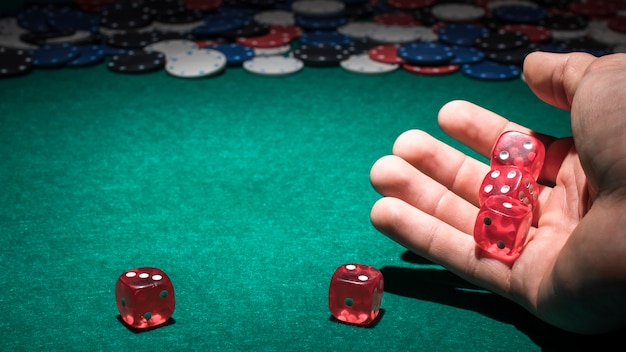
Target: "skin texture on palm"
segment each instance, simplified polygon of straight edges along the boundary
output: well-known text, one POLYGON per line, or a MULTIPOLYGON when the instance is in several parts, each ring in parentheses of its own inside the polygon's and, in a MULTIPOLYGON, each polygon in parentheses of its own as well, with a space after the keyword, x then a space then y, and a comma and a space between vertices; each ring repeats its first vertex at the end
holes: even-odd
POLYGON ((373 187, 383 196, 372 208, 371 221, 377 229, 410 250, 443 266, 463 278, 518 303, 543 320, 566 330, 581 333, 601 333, 624 327, 626 320, 626 203, 623 185, 626 181, 626 83, 626 55, 609 55, 599 59, 583 53, 567 54, 532 53, 525 61, 525 77, 532 90, 543 101, 571 112, 573 138, 558 139, 537 133, 467 101, 453 101, 440 108, 438 122, 444 132, 484 156, 488 156, 501 132, 513 130, 535 135, 546 145, 546 160, 540 176, 540 194, 526 248, 514 263, 506 263, 484 256, 476 249, 472 234, 478 208, 478 190, 489 165, 468 156, 422 131, 410 130, 399 136, 393 146, 392 155, 383 157, 373 165, 370 176, 373 187))

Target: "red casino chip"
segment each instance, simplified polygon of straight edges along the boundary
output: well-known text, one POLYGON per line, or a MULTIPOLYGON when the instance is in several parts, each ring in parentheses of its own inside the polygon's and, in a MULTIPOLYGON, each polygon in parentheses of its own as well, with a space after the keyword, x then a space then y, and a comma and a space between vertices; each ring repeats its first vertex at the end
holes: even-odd
POLYGON ((280 32, 271 32, 264 35, 252 37, 240 37, 235 39, 238 44, 245 45, 255 48, 268 48, 277 47, 289 44, 292 40, 291 36, 287 34, 280 32))
POLYGON ((402 68, 407 71, 413 73, 424 75, 436 76, 450 74, 459 71, 462 65, 449 64, 451 65, 429 66, 421 66, 413 65, 405 63, 406 64, 402 64, 402 68))
POLYGON ((412 14, 404 13, 380 13, 382 14, 375 15, 372 19, 373 22, 383 25, 394 26, 416 26, 421 25, 415 18, 412 14))
POLYGON ((610 18, 607 23, 608 28, 614 31, 622 33, 626 33, 626 15, 623 15, 619 14, 610 18))
POLYGON ((586 16, 590 18, 606 18, 611 16, 615 14, 622 7, 618 1, 612 0, 596 0, 587 2, 579 1, 573 2, 568 5, 568 9, 573 12, 580 15, 586 16))
POLYGON ((405 60, 401 58, 397 55, 398 45, 392 44, 387 45, 382 45, 376 46, 368 50, 368 55, 372 60, 383 63, 392 64, 400 64, 405 63, 405 60))
POLYGON ((73 2, 76 6, 79 9, 86 12, 98 12, 105 6, 113 3, 117 0, 73 0, 73 2))
POLYGON ((552 38, 552 31, 549 29, 541 26, 525 24, 509 24, 501 27, 501 30, 512 32, 520 32, 528 36, 530 42, 537 43, 542 43, 550 41, 552 38))
POLYGON ((436 3, 436 0, 388 0, 388 5, 397 9, 406 10, 413 10, 430 6, 436 3))
POLYGON ((304 31, 301 27, 293 25, 271 25, 270 28, 270 34, 280 34, 284 36, 286 36, 290 38, 290 40, 294 40, 301 36, 304 32, 304 31))
POLYGON ((212 11, 217 9, 222 6, 224 0, 181 0, 185 7, 191 10, 208 11, 212 11))

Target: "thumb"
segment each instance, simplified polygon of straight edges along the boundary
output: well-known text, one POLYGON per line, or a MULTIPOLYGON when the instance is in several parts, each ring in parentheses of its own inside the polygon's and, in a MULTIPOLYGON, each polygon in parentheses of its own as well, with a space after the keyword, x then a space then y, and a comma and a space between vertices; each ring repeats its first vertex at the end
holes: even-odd
POLYGON ((525 57, 523 69, 524 77, 530 88, 538 98, 547 103, 554 106, 567 111, 571 109, 572 100, 580 81, 588 67, 597 58, 592 55, 585 53, 569 53, 565 54, 541 52, 534 52, 525 57))

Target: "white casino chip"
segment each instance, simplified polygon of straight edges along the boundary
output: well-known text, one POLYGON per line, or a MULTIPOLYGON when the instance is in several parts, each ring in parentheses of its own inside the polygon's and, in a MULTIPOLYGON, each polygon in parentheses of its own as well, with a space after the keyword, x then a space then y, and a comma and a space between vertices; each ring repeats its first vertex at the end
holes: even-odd
POLYGON ((294 13, 301 15, 309 16, 313 17, 320 16, 332 16, 340 14, 344 11, 345 5, 343 2, 334 0, 298 0, 293 2, 291 8, 294 13))
POLYGON ((295 17, 293 12, 285 10, 264 10, 266 11, 261 11, 255 14, 253 18, 255 22, 265 25, 278 25, 289 26, 295 24, 295 17))
POLYGON ((225 55, 219 51, 210 49, 193 49, 168 57, 165 67, 167 72, 171 75, 184 78, 191 78, 204 77, 216 74, 225 69, 227 62, 225 55))
POLYGON ((531 1, 521 0, 492 0, 487 3, 487 8, 492 11, 493 10, 500 7, 511 6, 522 6, 535 8, 539 7, 539 5, 531 1))
POLYGON ((259 56, 261 57, 256 57, 243 63, 243 67, 246 71, 260 75, 275 76, 281 76, 295 73, 301 70, 305 64, 300 60, 292 57, 274 56, 259 56))
POLYGON ((291 50, 291 46, 292 45, 288 44, 286 45, 269 48, 253 48, 255 56, 272 56, 283 55, 289 53, 291 50))
POLYGON ((351 72, 363 74, 381 74, 391 72, 399 68, 399 64, 391 64, 378 62, 371 59, 368 54, 356 54, 349 57, 349 58, 340 62, 340 66, 344 69, 351 72))
POLYGON ((382 26, 378 23, 362 21, 363 22, 349 22, 346 24, 337 28, 337 32, 350 37, 354 39, 366 39, 370 33, 380 26, 382 26))
POLYGON ((445 22, 467 22, 480 20, 486 13, 484 9, 476 5, 455 3, 442 3, 433 6, 431 10, 432 15, 438 19, 445 22))
POLYGON ((424 34, 424 27, 414 26, 403 26, 383 25, 378 26, 368 34, 367 38, 380 43, 387 44, 399 44, 412 42, 421 39, 424 34))

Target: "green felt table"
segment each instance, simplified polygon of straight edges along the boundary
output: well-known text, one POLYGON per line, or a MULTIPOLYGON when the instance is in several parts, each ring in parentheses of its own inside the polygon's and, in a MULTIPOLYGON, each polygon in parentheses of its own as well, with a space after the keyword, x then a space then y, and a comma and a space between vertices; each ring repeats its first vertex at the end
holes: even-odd
POLYGON ((212 78, 189 80, 171 77, 164 71, 141 75, 115 74, 103 64, 91 67, 53 70, 38 69, 26 76, 0 80, 0 344, 3 351, 181 351, 192 350, 299 351, 320 350, 345 351, 525 351, 554 350, 606 341, 606 337, 581 337, 550 327, 510 302, 460 280, 441 267, 412 254, 374 229, 369 220, 370 207, 379 197, 369 183, 369 170, 377 158, 390 153, 393 140, 406 129, 420 128, 479 158, 440 131, 435 120, 440 106, 453 99, 467 99, 544 133, 564 136, 570 133, 568 114, 537 100, 522 80, 487 82, 472 80, 459 73, 440 77, 427 77, 400 71, 378 76, 359 75, 336 68, 306 68, 297 74, 279 78, 254 75, 239 67, 212 78), (145 266, 161 267, 173 280, 177 302, 172 322, 160 328, 137 334, 119 322, 114 293, 115 280, 126 270, 145 266), (343 263, 365 263, 381 269, 386 281, 382 315, 376 325, 364 328, 334 322, 327 307, 328 284, 333 271, 343 263))

